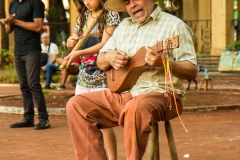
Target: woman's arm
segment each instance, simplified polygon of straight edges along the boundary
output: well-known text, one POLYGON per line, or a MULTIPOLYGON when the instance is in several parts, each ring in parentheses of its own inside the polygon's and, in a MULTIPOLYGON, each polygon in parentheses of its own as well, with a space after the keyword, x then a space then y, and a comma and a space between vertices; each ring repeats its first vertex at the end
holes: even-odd
POLYGON ((111 36, 112 35, 114 31, 117 26, 115 25, 116 26, 111 26, 107 28, 104 29, 106 30, 104 30, 101 42, 93 46, 86 49, 81 50, 73 51, 65 58, 68 59, 67 67, 77 58, 83 55, 89 55, 93 54, 98 53, 100 49, 101 49, 111 36))

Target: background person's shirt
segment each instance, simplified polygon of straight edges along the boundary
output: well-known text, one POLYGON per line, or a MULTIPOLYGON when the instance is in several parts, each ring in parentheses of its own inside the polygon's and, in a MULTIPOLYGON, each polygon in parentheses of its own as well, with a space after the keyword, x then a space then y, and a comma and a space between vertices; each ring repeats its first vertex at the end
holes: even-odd
MULTIPOLYGON (((14 38, 15 44, 14 49, 14 53, 16 56, 25 55, 31 52, 36 51, 41 51, 40 42, 41 44, 40 37, 40 33, 35 32, 23 29, 23 28, 13 25, 14 31, 14 38)), ((16 19, 18 19, 27 22, 33 22, 34 18, 44 18, 44 3, 40 0, 23 0, 20 4, 18 0, 13 0, 10 4, 9 9, 9 13, 12 14, 16 14, 16 19)))
MULTIPOLYGON (((53 57, 54 53, 56 55, 57 54, 58 56, 59 53, 58 46, 54 43, 51 42, 50 45, 46 46, 42 44, 41 43, 42 53, 44 53, 48 54, 48 63, 52 62, 53 57)), ((53 64, 57 65, 59 64, 55 63, 53 64)))

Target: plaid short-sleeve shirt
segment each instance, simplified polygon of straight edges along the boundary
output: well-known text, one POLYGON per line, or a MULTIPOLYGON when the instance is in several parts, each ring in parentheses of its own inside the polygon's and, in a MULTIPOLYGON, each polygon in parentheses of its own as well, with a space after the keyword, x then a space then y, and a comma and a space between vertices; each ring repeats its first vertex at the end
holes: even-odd
MULTIPOLYGON (((157 5, 153 12, 146 20, 143 24, 139 24, 131 18, 125 18, 120 24, 115 31, 113 35, 99 52, 110 52, 118 50, 124 51, 130 58, 134 55, 140 47, 145 46, 154 46, 157 40, 160 41, 178 34, 179 37, 179 48, 173 49, 173 57, 169 57, 173 60, 178 61, 189 61, 194 64, 197 64, 196 60, 196 56, 194 46, 192 40, 192 36, 193 32, 191 30, 183 21, 176 17, 160 10, 162 9, 157 5)), ((165 92, 165 74, 163 69, 156 68, 152 68, 147 70, 141 75, 136 83, 130 91, 133 96, 144 94, 151 92, 165 92)), ((175 92, 178 94, 184 95, 185 91, 182 84, 182 80, 176 77, 172 76, 172 81, 174 85, 175 92)))

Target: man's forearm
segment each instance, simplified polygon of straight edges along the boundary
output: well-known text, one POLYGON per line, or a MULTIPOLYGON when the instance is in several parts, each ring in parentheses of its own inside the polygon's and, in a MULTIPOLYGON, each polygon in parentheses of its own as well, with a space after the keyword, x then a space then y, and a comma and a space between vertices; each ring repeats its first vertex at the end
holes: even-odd
POLYGON ((52 59, 50 63, 53 64, 57 61, 58 55, 59 54, 52 54, 53 58, 52 56, 52 59))
POLYGON ((54 64, 56 61, 56 59, 54 59, 49 63, 54 64))
POLYGON ((5 24, 5 29, 8 34, 10 34, 13 30, 13 26, 9 24, 7 24, 6 26, 5 24))
POLYGON ((194 80, 196 78, 197 74, 197 66, 188 61, 177 62, 175 61, 170 61, 170 68, 169 66, 170 72, 172 69, 172 74, 177 77, 183 79, 187 79, 191 80, 192 79, 194 80))
POLYGON ((97 60, 97 64, 98 68, 100 68, 102 70, 108 70, 110 67, 111 66, 107 58, 107 54, 109 53, 103 52, 102 52, 98 54, 97 60))
POLYGON ((33 22, 25 22, 17 19, 14 21, 14 25, 15 25, 24 29, 35 32, 40 32, 42 29, 43 20, 40 19, 42 18, 38 18, 38 20, 33 22))

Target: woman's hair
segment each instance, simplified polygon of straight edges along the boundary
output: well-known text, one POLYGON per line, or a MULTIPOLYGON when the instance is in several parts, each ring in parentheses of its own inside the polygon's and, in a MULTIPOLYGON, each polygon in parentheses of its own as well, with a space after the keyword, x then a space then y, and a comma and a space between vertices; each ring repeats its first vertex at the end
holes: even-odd
MULTIPOLYGON (((86 6, 84 5, 83 0, 74 0, 74 2, 76 6, 77 10, 79 14, 80 20, 80 30, 83 31, 83 27, 86 22, 85 12, 88 10, 86 6)), ((107 12, 108 12, 104 7, 104 2, 105 4, 106 0, 100 0, 100 4, 99 9, 103 10, 103 11, 98 23, 99 23, 98 29, 100 33, 103 33, 106 21, 107 16, 107 12)))

